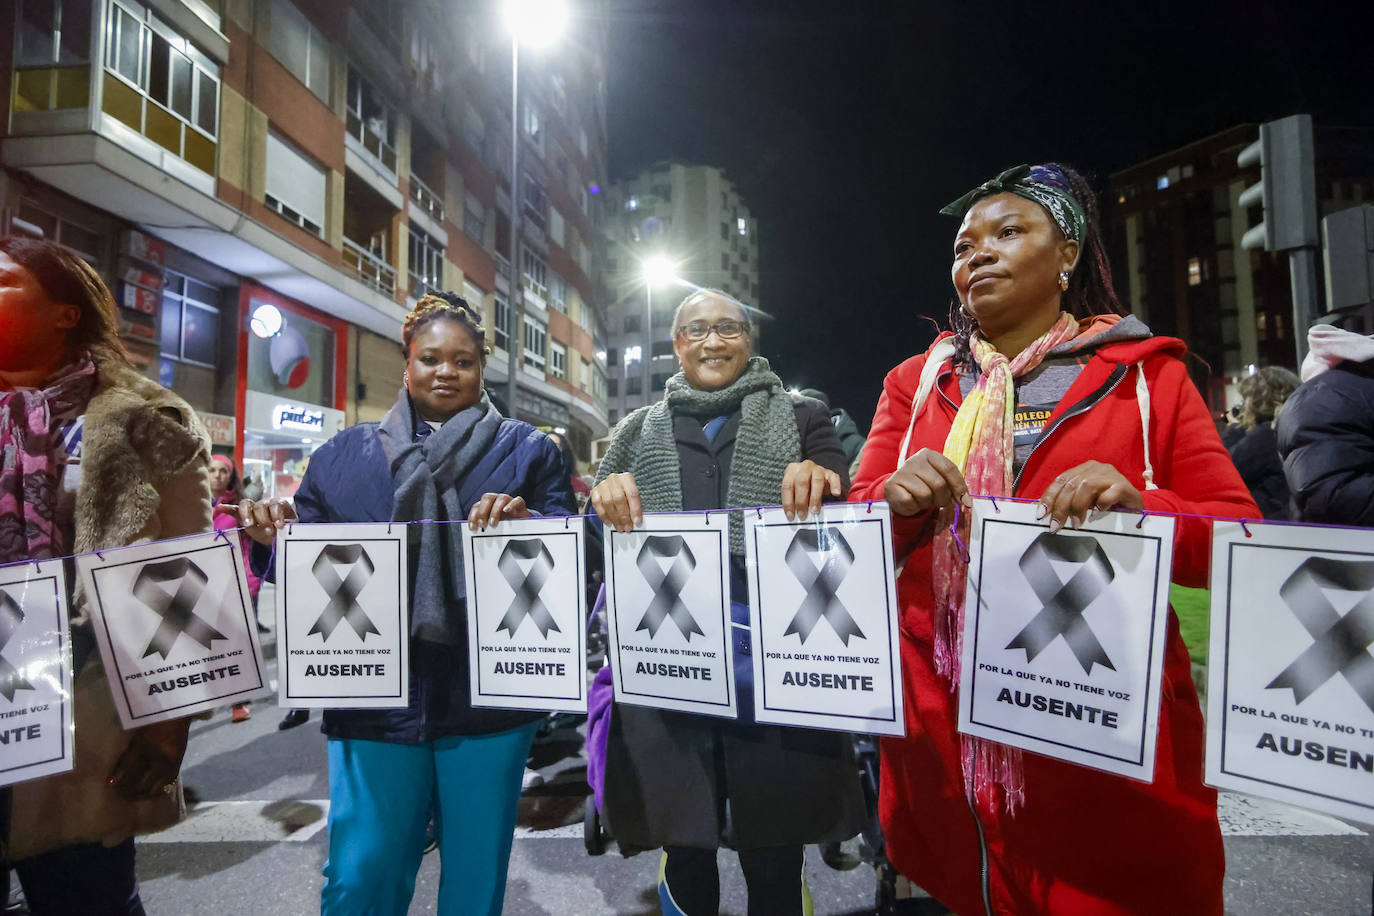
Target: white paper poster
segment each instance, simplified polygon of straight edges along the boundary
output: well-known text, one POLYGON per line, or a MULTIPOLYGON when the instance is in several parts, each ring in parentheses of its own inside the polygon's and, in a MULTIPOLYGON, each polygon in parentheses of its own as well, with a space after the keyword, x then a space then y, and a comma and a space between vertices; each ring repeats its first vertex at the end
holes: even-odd
POLYGON ((1036 504, 976 499, 972 524, 960 684, 960 732, 1148 782, 1153 779, 1175 521, 1170 517, 1112 511, 1099 522, 1050 534, 1047 522, 1035 520, 1036 504))
POLYGON ((610 625, 610 654, 616 702, 736 718, 736 697, 731 644, 728 573, 728 513, 723 511, 700 515, 646 513, 643 526, 626 535, 606 529, 607 614, 610 625))
POLYGON ((746 541, 750 591, 754 716, 760 722, 887 735, 905 734, 890 519, 887 503, 825 505, 820 515, 805 521, 789 522, 780 508, 746 513, 746 541))
POLYGON ((99 649, 122 725, 125 729, 184 716, 251 698, 266 687, 256 621, 244 575, 241 547, 235 538, 209 534, 78 556, 75 563, 82 576, 99 649))
POLYGON ((402 708, 408 706, 410 633, 406 550, 407 526, 403 524, 294 524, 277 532, 277 610, 280 705, 292 708, 402 708))
POLYGON ((1239 523, 1214 524, 1206 779, 1213 786, 1256 794, 1374 825, 1374 532, 1248 523, 1249 537, 1239 523))
POLYGON ((60 559, 0 567, 0 786, 71 770, 73 748, 71 647, 69 635, 66 579, 60 559))
POLYGON ((575 712, 587 712, 584 522, 582 518, 532 518, 508 521, 474 532, 462 527, 466 578, 470 685, 473 706, 575 712))

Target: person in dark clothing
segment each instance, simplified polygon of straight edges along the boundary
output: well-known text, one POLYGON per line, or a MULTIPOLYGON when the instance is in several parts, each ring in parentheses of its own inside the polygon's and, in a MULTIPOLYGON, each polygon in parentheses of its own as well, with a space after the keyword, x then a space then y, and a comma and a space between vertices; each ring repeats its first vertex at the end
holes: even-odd
POLYGON ((424 296, 402 326, 406 368, 396 403, 379 423, 358 424, 337 434, 314 454, 292 505, 279 500, 239 505, 249 536, 265 547, 287 521, 343 523, 431 519, 440 524, 408 525, 411 686, 407 708, 330 710, 324 713, 330 764, 329 851, 322 894, 322 913, 404 913, 408 909, 426 841, 426 823, 433 812, 441 861, 439 913, 500 913, 523 772, 539 713, 473 708, 470 699, 463 557, 458 528, 442 522, 466 518, 472 529, 532 515, 571 515, 574 500, 556 447, 534 426, 500 416, 483 392, 484 330, 460 298, 424 296))
POLYGON ((1289 516, 1289 492, 1278 450, 1274 419, 1282 405, 1300 382, 1296 373, 1281 367, 1271 366, 1260 369, 1243 380, 1239 386, 1242 401, 1237 421, 1231 428, 1239 430, 1239 435, 1228 441, 1223 438, 1234 463, 1266 520, 1286 520, 1289 516))
POLYGON ((821 402, 828 412, 846 457, 851 475, 865 443, 865 437, 859 430, 851 415, 843 408, 833 407, 827 394, 819 389, 810 388, 799 391, 801 395, 821 402))
POLYGON ((1374 527, 1374 336, 1364 336, 1323 324, 1309 330, 1309 355, 1302 369, 1303 384, 1287 399, 1277 423, 1277 446, 1299 521, 1374 527))
MULTIPOLYGON (((613 709, 606 751, 603 816, 622 850, 665 848, 658 891, 664 916, 715 914, 719 908, 717 849, 723 839, 737 850, 749 891, 748 913, 798 916, 811 910, 803 875, 803 846, 853 837, 864 823, 864 807, 848 734, 760 725, 618 704, 613 709)), ((686 297, 674 316, 674 350, 682 369, 667 382, 664 400, 631 413, 617 426, 590 499, 598 517, 618 531, 631 531, 647 511, 702 510, 781 503, 790 519, 818 511, 824 498, 841 499, 847 487, 846 460, 826 410, 816 400, 790 396, 765 359, 751 356, 752 337, 748 314, 739 302, 716 290, 700 290, 686 297)), ((729 560, 732 609, 737 624, 748 624, 742 521, 732 512, 729 560)))

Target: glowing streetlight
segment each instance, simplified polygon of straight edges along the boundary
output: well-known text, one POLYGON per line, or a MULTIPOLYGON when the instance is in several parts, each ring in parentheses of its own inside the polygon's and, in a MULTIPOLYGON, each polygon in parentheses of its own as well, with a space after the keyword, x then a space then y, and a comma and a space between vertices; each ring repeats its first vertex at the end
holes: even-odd
POLYGON ((568 17, 567 4, 561 0, 504 0, 502 11, 506 26, 513 37, 530 47, 544 47, 556 40, 565 28, 568 17))
POLYGON ((510 280, 508 287, 509 308, 507 314, 507 408, 512 418, 518 417, 517 398, 519 367, 523 345, 523 335, 517 335, 517 315, 523 313, 523 292, 522 267, 519 250, 520 216, 523 204, 520 188, 519 148, 521 125, 519 99, 519 47, 522 42, 532 47, 544 47, 552 43, 562 32, 569 16, 565 0, 502 0, 502 15, 511 37, 512 64, 511 131, 510 280))
POLYGON ((676 264, 664 255, 654 255, 644 260, 641 265, 642 276, 647 286, 651 288, 666 285, 676 280, 676 264))

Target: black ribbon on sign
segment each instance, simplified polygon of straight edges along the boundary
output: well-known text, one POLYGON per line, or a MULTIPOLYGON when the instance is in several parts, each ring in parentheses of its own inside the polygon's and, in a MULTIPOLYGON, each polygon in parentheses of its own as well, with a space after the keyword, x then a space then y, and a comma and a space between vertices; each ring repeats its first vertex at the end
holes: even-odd
POLYGON ((808 527, 797 531, 786 550, 784 560, 788 568, 808 593, 783 635, 798 634, 803 645, 821 619, 826 619, 847 647, 851 637, 864 638, 864 634, 837 595, 838 588, 852 567, 856 555, 838 527, 808 527))
POLYGON ((1280 595, 1315 641, 1267 685, 1267 689, 1292 688, 1296 702, 1300 703, 1337 674, 1342 675, 1369 708, 1374 711, 1374 657, 1368 650, 1374 643, 1374 561, 1345 561, 1321 557, 1310 557, 1302 562, 1280 587, 1280 595), (1332 606, 1322 589, 1365 592, 1364 596, 1343 616, 1332 606))
POLYGON ((340 622, 346 621, 364 642, 368 633, 382 635, 356 600, 375 570, 373 562, 361 544, 326 544, 313 564, 311 571, 329 596, 329 602, 306 635, 322 634, 324 641, 328 640, 340 622), (349 567, 346 575, 340 576, 339 567, 349 567))
POLYGON ((532 619, 544 638, 551 631, 561 632, 550 611, 539 596, 555 564, 547 547, 540 538, 509 540, 497 561, 498 569, 516 594, 497 628, 508 630, 512 638, 526 617, 532 619), (517 560, 535 560, 528 573, 522 573, 517 560))
POLYGON ((1115 572, 1104 550, 1095 538, 1042 533, 1028 547, 1017 563, 1038 599, 1042 602, 1042 608, 1005 648, 1025 649, 1028 663, 1057 638, 1062 635, 1086 673, 1090 674, 1094 663, 1115 671, 1113 663, 1082 614, 1085 609, 1114 581, 1115 572), (1067 582, 1061 580, 1050 561, 1062 561, 1080 564, 1067 582))
MULTIPOLYGON (((25 617, 21 607, 6 591, 0 589, 0 653, 4 649, 25 617)), ((33 685, 6 659, 0 654, 0 692, 7 701, 13 701, 15 693, 20 689, 34 690, 33 685)))
POLYGON ((165 660, 179 636, 185 634, 207 649, 211 648, 212 640, 228 638, 193 612, 209 580, 206 574, 189 558, 182 556, 144 566, 138 574, 131 589, 132 595, 162 618, 142 657, 157 653, 165 660))
POLYGON ((688 641, 693 633, 706 636, 679 597, 696 565, 695 557, 681 536, 647 536, 636 558, 636 565, 655 595, 635 631, 647 629, 652 639, 665 619, 671 618, 688 641), (659 563, 660 559, 671 559, 672 563, 665 573, 659 563))

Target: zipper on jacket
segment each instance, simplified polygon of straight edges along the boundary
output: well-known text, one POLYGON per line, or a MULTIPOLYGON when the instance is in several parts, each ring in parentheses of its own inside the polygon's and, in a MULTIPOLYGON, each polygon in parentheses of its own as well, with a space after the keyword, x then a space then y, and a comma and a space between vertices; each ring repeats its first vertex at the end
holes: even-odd
POLYGON ((1129 366, 1120 363, 1103 385, 1063 413, 1048 427, 1043 431, 1027 455, 1026 460, 1016 474, 1013 483, 1012 494, 1014 497, 1019 489, 1021 477, 1035 452, 1062 423, 1085 412, 1095 406, 1113 391, 1129 371, 1129 366))
POLYGON ((993 916, 990 888, 990 869, 988 849, 983 827, 977 813, 973 799, 966 796, 967 803, 977 831, 980 851, 980 887, 986 916, 993 916))

